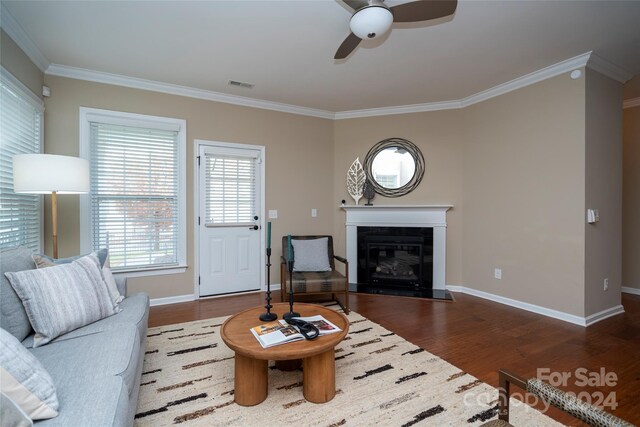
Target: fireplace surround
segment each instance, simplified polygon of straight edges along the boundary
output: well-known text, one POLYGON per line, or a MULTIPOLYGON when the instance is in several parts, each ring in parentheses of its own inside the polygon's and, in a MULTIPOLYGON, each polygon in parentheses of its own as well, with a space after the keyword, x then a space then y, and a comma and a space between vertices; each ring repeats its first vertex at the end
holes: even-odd
POLYGON ((445 284, 446 260, 446 213, 453 205, 380 205, 378 206, 341 206, 346 213, 346 253, 349 264, 349 276, 352 289, 364 292, 415 296, 438 297, 447 294, 445 284))

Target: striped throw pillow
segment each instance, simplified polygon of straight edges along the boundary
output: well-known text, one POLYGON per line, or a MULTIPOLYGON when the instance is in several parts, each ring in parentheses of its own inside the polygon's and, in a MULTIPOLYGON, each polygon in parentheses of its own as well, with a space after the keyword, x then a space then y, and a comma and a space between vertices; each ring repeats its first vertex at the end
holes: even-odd
POLYGON ((70 263, 47 268, 5 274, 24 306, 31 324, 36 333, 34 339, 34 348, 41 346, 61 335, 116 313, 119 309, 114 307, 101 271, 99 261, 95 254, 90 254, 70 263))

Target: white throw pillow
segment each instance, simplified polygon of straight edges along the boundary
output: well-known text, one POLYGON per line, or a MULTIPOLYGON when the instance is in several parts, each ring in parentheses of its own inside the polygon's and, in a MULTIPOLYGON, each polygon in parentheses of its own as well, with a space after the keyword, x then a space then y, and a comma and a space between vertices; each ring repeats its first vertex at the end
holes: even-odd
POLYGON ((328 237, 314 239, 292 239, 291 241, 293 248, 294 261, 293 272, 310 272, 331 271, 328 254, 328 237))
POLYGON ((99 261, 95 254, 91 254, 69 263, 42 269, 5 273, 16 293, 22 301, 31 324, 36 333, 34 339, 34 348, 41 346, 61 335, 116 313, 120 310, 114 307, 101 271, 99 261))
POLYGON ((118 304, 124 300, 124 296, 120 294, 114 277, 111 271, 110 264, 108 256, 106 262, 102 269, 103 276, 109 293, 114 306, 118 306, 118 304))
POLYGON ((2 394, 9 398, 12 403, 19 407, 24 414, 35 420, 51 418, 57 416, 59 404, 54 383, 51 377, 41 364, 14 336, 0 328, 0 390, 2 394))

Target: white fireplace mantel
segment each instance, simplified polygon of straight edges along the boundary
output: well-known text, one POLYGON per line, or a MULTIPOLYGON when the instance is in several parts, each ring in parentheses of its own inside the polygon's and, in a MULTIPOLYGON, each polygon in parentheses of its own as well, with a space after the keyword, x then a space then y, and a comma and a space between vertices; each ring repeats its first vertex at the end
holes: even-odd
POLYGON ((341 207, 346 213, 346 253, 349 264, 349 277, 351 283, 358 283, 357 278, 357 227, 373 226, 394 227, 422 227, 433 228, 433 242, 434 246, 433 257, 433 288, 445 290, 446 254, 446 213, 454 205, 387 205, 367 206, 347 205, 341 207))

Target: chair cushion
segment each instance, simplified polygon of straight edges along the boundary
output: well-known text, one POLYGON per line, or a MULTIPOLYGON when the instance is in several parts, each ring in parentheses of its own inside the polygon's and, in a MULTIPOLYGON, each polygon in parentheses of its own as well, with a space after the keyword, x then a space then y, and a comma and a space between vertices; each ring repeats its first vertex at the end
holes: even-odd
MULTIPOLYGON (((340 273, 334 270, 335 271, 319 272, 293 272, 293 285, 294 293, 306 293, 339 292, 344 292, 346 289, 346 278, 340 273)), ((285 291, 289 293, 289 284, 287 280, 285 284, 285 291)))
POLYGON ((293 248, 294 261, 293 272, 320 272, 331 271, 331 267, 329 262, 328 247, 328 237, 314 239, 294 239, 291 241, 293 248))
POLYGON ((31 324, 36 332, 34 340, 34 348, 47 343, 58 336, 118 312, 119 308, 113 305, 101 272, 98 259, 95 254, 91 254, 70 263, 48 268, 12 273, 5 273, 14 289, 22 301, 31 324))
POLYGON ((0 327, 4 329, 21 341, 32 332, 32 328, 22 302, 12 287, 4 272, 13 272, 36 269, 31 257, 32 253, 30 250, 24 247, 14 247, 0 250, 0 327))
POLYGON ((40 362, 12 335, 0 328, 0 391, 11 399, 30 419, 45 419, 57 416, 59 404, 54 383, 51 377, 40 362))

